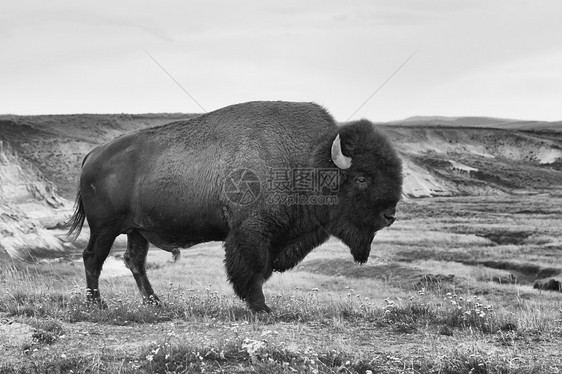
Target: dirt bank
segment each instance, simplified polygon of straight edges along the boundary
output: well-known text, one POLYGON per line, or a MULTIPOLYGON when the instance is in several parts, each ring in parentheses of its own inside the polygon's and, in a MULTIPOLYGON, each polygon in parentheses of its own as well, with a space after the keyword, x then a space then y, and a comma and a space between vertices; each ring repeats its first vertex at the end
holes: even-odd
MULTIPOLYGON (((94 115, 79 115, 17 116, 0 116, 0 232, 2 236, 0 251, 11 253, 12 258, 21 248, 36 253, 63 250, 65 243, 64 237, 47 229, 58 226, 70 215, 83 157, 94 147, 123 133, 190 117, 194 114, 94 115)), ((404 197, 411 198, 465 195, 469 196, 518 194, 560 190, 562 183, 562 138, 553 123, 540 126, 535 122, 519 123, 512 128, 499 121, 502 128, 481 128, 458 126, 446 126, 443 119, 436 119, 438 127, 430 121, 424 124, 410 121, 403 124, 380 125, 381 130, 387 134, 396 146, 404 163, 404 197), (541 131, 532 131, 535 125, 541 131)), ((492 119, 472 120, 466 122, 478 125, 493 123, 492 119)))

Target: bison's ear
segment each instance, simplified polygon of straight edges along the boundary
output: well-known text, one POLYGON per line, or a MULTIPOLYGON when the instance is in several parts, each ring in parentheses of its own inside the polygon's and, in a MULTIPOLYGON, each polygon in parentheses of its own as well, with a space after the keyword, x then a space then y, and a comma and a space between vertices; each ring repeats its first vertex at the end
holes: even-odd
POLYGON ((342 151, 340 135, 338 134, 333 141, 331 149, 331 158, 334 163, 338 168, 343 169, 347 169, 351 167, 352 158, 344 155, 342 151))

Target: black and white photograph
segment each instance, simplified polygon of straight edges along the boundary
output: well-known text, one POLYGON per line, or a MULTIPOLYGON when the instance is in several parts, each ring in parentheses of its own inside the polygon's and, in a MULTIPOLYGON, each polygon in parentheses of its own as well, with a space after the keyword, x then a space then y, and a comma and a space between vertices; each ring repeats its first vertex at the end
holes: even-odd
POLYGON ((562 2, 553 0, 373 0, 109 1, 31 0, 2 4, 0 22, 0 374, 86 373, 435 374, 561 374, 562 362, 562 2))

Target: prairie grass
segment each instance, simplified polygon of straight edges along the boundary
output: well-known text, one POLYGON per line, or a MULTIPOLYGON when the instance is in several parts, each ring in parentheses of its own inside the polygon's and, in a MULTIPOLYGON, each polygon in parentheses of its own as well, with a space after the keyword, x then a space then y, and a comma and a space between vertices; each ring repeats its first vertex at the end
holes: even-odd
MULTIPOLYGON (((363 266, 353 265, 347 248, 335 239, 314 251, 294 271, 274 275, 265 286, 267 302, 274 312, 267 315, 251 313, 233 293, 223 268, 223 251, 218 243, 204 244, 185 251, 180 263, 171 263, 168 253, 153 249, 149 253, 149 276, 163 304, 159 306, 143 305, 133 278, 119 261, 108 262, 100 282, 100 291, 109 308, 101 309, 85 302, 83 267, 79 262, 29 265, 0 263, 0 320, 32 327, 25 344, 10 345, 9 334, 3 344, 6 352, 0 361, 0 373, 80 372, 85 373, 239 373, 562 373, 562 357, 557 354, 562 343, 562 293, 532 289, 532 277, 544 270, 560 268, 555 239, 544 245, 530 239, 536 237, 557 238, 551 226, 541 226, 544 222, 561 224, 562 217, 553 212, 527 220, 525 213, 508 219, 498 218, 499 208, 487 213, 481 201, 436 199, 432 213, 425 210, 427 201, 403 203, 407 216, 376 237, 370 262, 363 266), (497 228, 504 236, 508 225, 513 232, 533 231, 521 244, 498 244, 475 234, 497 228), (503 284, 493 280, 495 276, 506 276, 513 273, 517 275, 517 283, 503 284), (425 225, 438 234, 419 235, 425 225), (488 266, 501 262, 510 265, 504 270, 488 266)), ((118 256, 122 250, 119 244, 111 255, 118 256)), ((518 208, 497 203, 514 211, 518 208)))
MULTIPOLYGON (((342 287, 337 281, 328 288, 329 277, 316 276, 316 281, 325 282, 325 287, 285 290, 268 294, 269 305, 275 310, 271 315, 254 315, 233 294, 211 284, 200 287, 187 288, 170 282, 161 294, 163 306, 142 305, 133 283, 123 279, 111 279, 104 282, 107 307, 106 311, 85 302, 80 288, 72 285, 81 278, 77 274, 53 293, 48 271, 18 271, 10 267, 3 272, 3 283, 18 284, 17 290, 0 292, 0 311, 10 317, 34 327, 33 343, 21 348, 24 352, 41 346, 64 351, 57 343, 69 327, 79 322, 104 326, 103 330, 110 334, 112 326, 128 326, 142 330, 143 326, 182 321, 197 325, 219 325, 245 326, 245 330, 230 339, 219 340, 205 344, 162 337, 153 342, 144 341, 133 355, 119 356, 108 352, 86 359, 80 356, 43 359, 37 369, 63 371, 71 367, 74 372, 97 372, 103 369, 122 373, 145 372, 179 373, 184 372, 236 372, 243 367, 257 373, 364 373, 368 372, 457 373, 471 372, 494 373, 544 372, 546 363, 526 360, 520 365, 512 364, 513 354, 492 355, 478 345, 491 339, 506 347, 513 347, 531 338, 535 341, 560 342, 562 338, 562 318, 559 299, 531 301, 521 299, 509 308, 495 304, 482 295, 452 293, 440 287, 407 291, 395 290, 382 300, 365 297, 348 285, 342 287), (327 340, 321 331, 332 331, 352 339, 357 326, 371 326, 373 337, 380 334, 393 337, 424 336, 433 351, 426 355, 402 353, 380 356, 368 351, 354 351, 336 339, 327 340), (271 341, 251 333, 288 325, 305 330, 315 326, 322 326, 318 333, 313 330, 303 334, 317 345, 305 346, 299 343, 303 337, 286 331, 271 341), (441 346, 443 338, 452 339, 459 347, 441 346)), ((378 283, 377 292, 385 287, 384 281, 368 280, 371 286, 378 283)), ((49 265, 52 272, 57 272, 66 265, 49 265)), ((0 373, 13 373, 12 369, 0 366, 0 373)), ((298 278, 306 273, 296 273, 298 278)))

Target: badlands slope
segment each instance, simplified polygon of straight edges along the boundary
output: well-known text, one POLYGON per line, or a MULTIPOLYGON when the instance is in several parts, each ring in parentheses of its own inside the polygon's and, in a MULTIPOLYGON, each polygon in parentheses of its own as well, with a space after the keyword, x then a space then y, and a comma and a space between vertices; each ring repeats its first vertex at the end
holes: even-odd
POLYGON ((189 115, 166 114, 162 115, 102 115, 30 116, 0 116, 0 260, 7 255, 14 259, 29 261, 47 257, 60 257, 74 247, 60 228, 72 213, 73 203, 82 160, 85 154, 98 144, 111 139, 125 132, 169 122, 181 118, 188 118, 189 115))
POLYGON ((0 259, 3 254, 2 250, 10 256, 22 260, 31 260, 36 256, 44 257, 48 253, 56 256, 63 251, 62 241, 57 238, 47 229, 57 225, 63 219, 62 215, 68 205, 56 192, 56 186, 41 175, 30 163, 19 157, 10 145, 0 139, 0 259))
POLYGON ((496 194, 530 192, 562 187, 562 139, 558 133, 535 133, 522 131, 486 128, 447 127, 441 126, 388 126, 383 128, 396 145, 403 159, 405 180, 404 192, 407 197, 417 197, 496 194))
MULTIPOLYGON (((53 230, 71 215, 82 158, 94 147, 123 133, 195 116, 193 114, 95 115, 78 115, 18 116, 6 115, 0 116, 0 247, 0 253, 28 260, 38 256, 55 256, 67 247, 73 247, 67 242, 62 230, 53 230)), ((516 125, 507 126, 505 120, 483 119, 450 119, 426 117, 379 125, 395 144, 404 162, 404 195, 406 199, 439 196, 516 194, 558 191, 562 189, 562 123, 549 123, 510 121, 516 125)))

